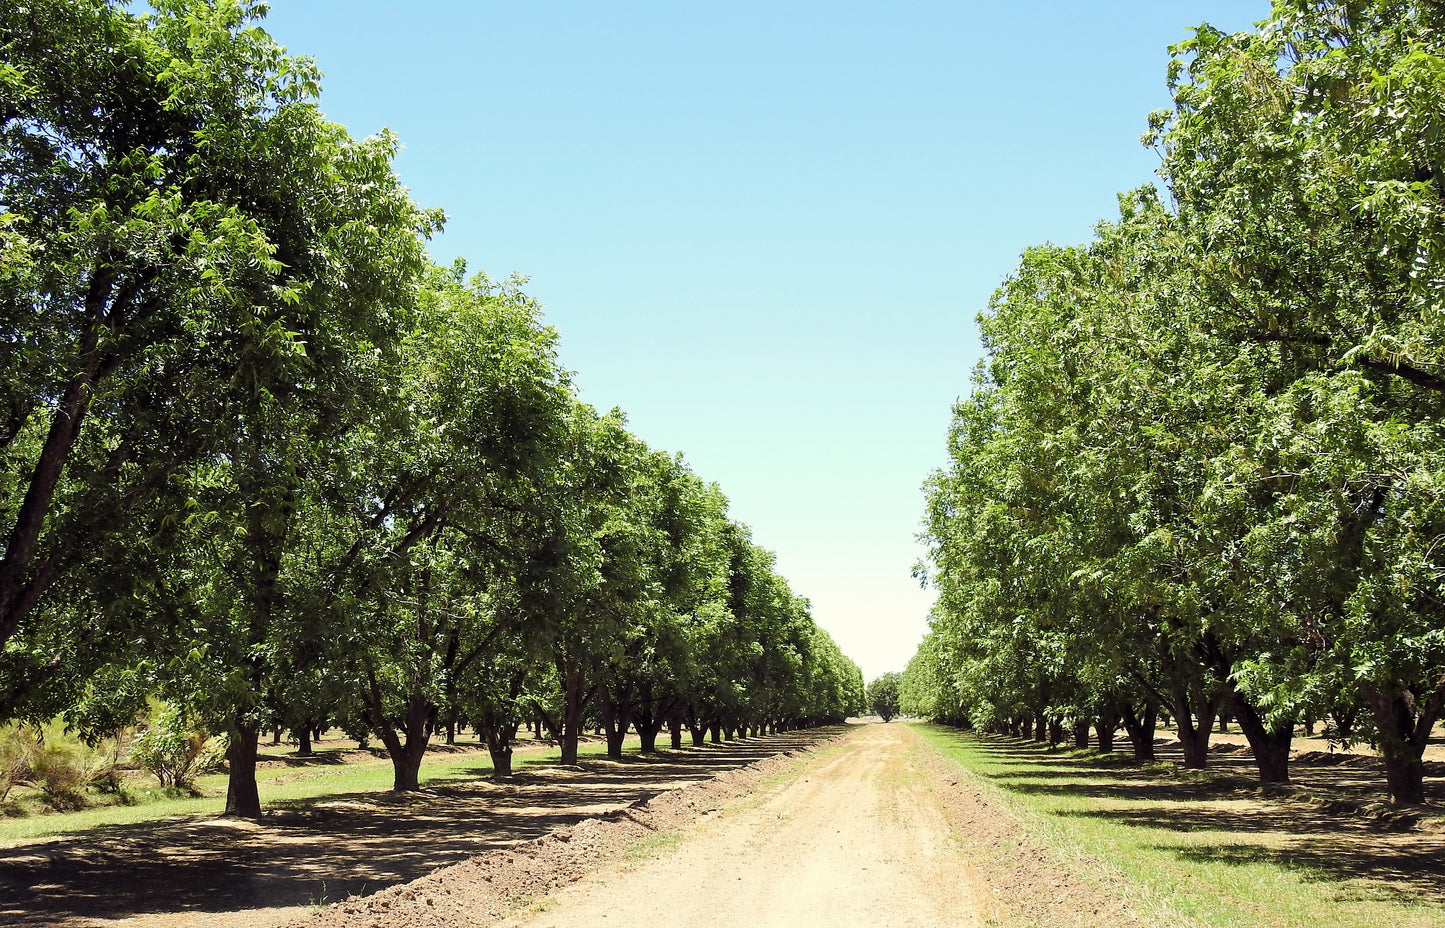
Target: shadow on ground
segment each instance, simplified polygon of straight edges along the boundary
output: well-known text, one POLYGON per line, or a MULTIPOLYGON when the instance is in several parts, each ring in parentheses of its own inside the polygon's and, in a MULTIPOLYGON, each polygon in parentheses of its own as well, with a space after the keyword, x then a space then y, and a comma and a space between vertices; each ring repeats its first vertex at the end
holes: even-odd
MULTIPOLYGON (((805 748, 840 731, 834 728, 753 738, 616 761, 589 758, 578 768, 525 767, 508 781, 451 779, 415 794, 357 793, 280 806, 257 824, 206 816, 97 829, 0 850, 0 924, 58 927, 149 914, 215 913, 335 902, 410 880, 481 853, 527 841, 611 809, 707 778, 781 752, 805 748)), ((491 774, 481 763, 474 772, 479 777, 491 774)))
POLYGON ((1426 777, 1427 804, 1419 811, 1399 815, 1386 808, 1383 772, 1371 757, 1341 763, 1338 757, 1307 757, 1292 762, 1290 786, 1260 789, 1251 755, 1240 752, 1211 752, 1206 771, 1184 771, 1178 741, 1156 741, 1157 763, 1143 767, 1122 753, 1105 754, 1057 749, 1026 740, 957 734, 996 765, 988 777, 1008 792, 1098 800, 1087 809, 1062 809, 1054 815, 1100 819, 1173 833, 1195 833, 1186 838, 1164 838, 1155 846, 1184 860, 1234 863, 1271 862, 1296 871, 1306 880, 1331 884, 1338 900, 1395 898, 1445 907, 1445 835, 1416 827, 1423 818, 1432 827, 1445 813, 1445 780, 1426 777))

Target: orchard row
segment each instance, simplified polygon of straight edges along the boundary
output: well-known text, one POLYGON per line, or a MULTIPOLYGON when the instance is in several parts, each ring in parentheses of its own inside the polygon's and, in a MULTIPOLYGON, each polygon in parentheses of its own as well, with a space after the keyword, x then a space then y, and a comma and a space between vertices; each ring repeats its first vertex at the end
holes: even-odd
POLYGON ((1121 213, 1082 247, 1032 247, 980 318, 986 350, 971 397, 956 406, 949 441, 950 465, 927 484, 930 571, 941 594, 929 633, 903 684, 905 711, 1017 731, 1112 730, 1122 720, 1145 757, 1161 710, 1177 721, 1187 767, 1204 766, 1212 723, 1221 712, 1238 720, 1265 782, 1287 781, 1290 742, 1297 723, 1326 722, 1333 741, 1376 745, 1397 802, 1422 799, 1422 751, 1445 702, 1445 114, 1445 12, 1432 3, 1280 0, 1255 31, 1227 35, 1205 26, 1171 52, 1173 109, 1152 113, 1145 141, 1159 153, 1164 195, 1150 187, 1120 197, 1121 213))
POLYGON ((730 519, 722 492, 629 432, 620 411, 602 414, 581 403, 554 355, 555 336, 519 285, 431 264, 424 246, 444 217, 414 204, 391 168, 397 140, 386 134, 358 141, 318 111, 319 71, 310 60, 288 57, 257 24, 260 3, 172 0, 146 16, 110 0, 52 0, 0 20, 0 525, 0 721, 61 717, 93 739, 117 730, 158 697, 189 722, 227 737, 231 814, 259 815, 254 762, 262 729, 338 726, 386 745, 399 789, 413 789, 427 739, 441 728, 476 727, 504 773, 518 726, 539 720, 562 742, 563 763, 575 763, 579 731, 591 721, 604 725, 616 750, 630 725, 650 750, 667 722, 731 734, 818 724, 861 710, 863 681, 741 525, 730 519))

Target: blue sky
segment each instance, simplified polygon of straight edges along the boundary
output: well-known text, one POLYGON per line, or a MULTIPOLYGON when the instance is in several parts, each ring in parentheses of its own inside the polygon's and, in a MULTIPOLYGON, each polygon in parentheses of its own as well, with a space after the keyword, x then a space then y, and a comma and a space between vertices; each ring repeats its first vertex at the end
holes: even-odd
POLYGON ((440 262, 460 255, 495 278, 520 271, 561 336, 561 359, 593 406, 626 409, 633 430, 654 448, 683 451, 700 477, 720 483, 757 542, 777 553, 780 570, 868 678, 903 668, 924 633, 931 596, 911 578, 926 474, 942 465, 951 404, 966 393, 980 351, 974 318, 1029 244, 1084 242, 1093 224, 1115 213, 1115 193, 1150 181, 1158 158, 1138 144, 1148 111, 1166 106, 1166 48, 1203 22, 1244 30, 1269 10, 1266 2, 830 2, 630 3, 275 0, 264 27, 293 53, 315 56, 326 75, 321 107, 359 137, 389 126, 405 144, 395 167, 420 204, 445 208, 448 228, 430 249, 440 262))

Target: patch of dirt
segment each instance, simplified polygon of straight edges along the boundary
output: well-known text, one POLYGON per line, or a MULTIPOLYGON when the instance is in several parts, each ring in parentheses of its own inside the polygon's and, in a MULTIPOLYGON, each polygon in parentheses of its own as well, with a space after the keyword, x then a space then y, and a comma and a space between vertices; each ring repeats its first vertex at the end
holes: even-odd
POLYGON ((611 864, 496 924, 496 928, 594 928, 599 925, 665 925, 669 928, 732 928, 739 925, 784 928, 800 926, 934 928, 941 925, 976 926, 983 923, 972 868, 945 821, 935 781, 923 767, 912 733, 897 725, 869 724, 853 730, 844 740, 802 760, 786 777, 763 782, 752 795, 680 829, 671 847, 642 862, 611 864), (651 904, 661 886, 669 888, 665 908, 651 904))
POLYGON ((347 794, 270 811, 260 824, 203 816, 98 828, 81 834, 35 840, 0 849, 0 924, 44 928, 269 928, 302 915, 308 908, 372 893, 489 852, 506 851, 657 794, 706 780, 786 751, 797 751, 837 731, 791 733, 704 746, 647 758, 630 755, 623 761, 589 760, 577 768, 533 768, 504 782, 478 779, 401 795, 379 792, 347 794))
POLYGON ((875 724, 858 728, 820 750, 780 757, 610 813, 508 851, 491 853, 387 892, 331 908, 288 928, 582 928, 608 924, 706 928, 729 926, 910 926, 1020 924, 1138 926, 1118 888, 1094 885, 1034 839, 1011 813, 982 797, 962 773, 904 726, 875 724), (625 862, 622 850, 660 833, 673 839, 649 860, 625 862), (648 906, 659 887, 672 887, 665 912, 648 906))
POLYGON ((768 778, 790 767, 794 758, 814 748, 810 745, 770 756, 707 780, 639 801, 505 850, 488 853, 372 896, 340 903, 292 924, 287 928, 470 928, 487 925, 617 859, 629 847, 653 834, 686 828, 752 790, 768 778))

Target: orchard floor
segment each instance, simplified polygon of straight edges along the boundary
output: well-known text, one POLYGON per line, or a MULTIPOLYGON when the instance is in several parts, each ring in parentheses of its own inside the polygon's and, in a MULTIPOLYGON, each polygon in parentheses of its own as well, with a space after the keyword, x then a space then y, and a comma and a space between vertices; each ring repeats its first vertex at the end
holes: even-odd
POLYGON ((105 828, 0 848, 0 924, 55 928, 277 928, 525 928, 630 925, 706 928, 716 925, 1137 925, 1155 922, 1105 859, 1065 854, 1042 842, 1004 794, 1073 797, 1103 803, 1087 815, 1180 834, 1209 834, 1211 843, 1179 852, 1179 863, 1241 857, 1304 865, 1323 886, 1377 887, 1445 908, 1444 772, 1432 764, 1427 807, 1403 817, 1381 802, 1384 782, 1372 757, 1327 755, 1306 744, 1289 790, 1258 789, 1248 755, 1222 742, 1203 778, 1173 773, 1178 744, 1161 738, 1158 767, 1136 767, 1125 758, 1060 752, 1016 739, 990 739, 987 748, 1001 764, 1013 756, 1035 765, 1028 775, 964 775, 905 725, 866 724, 751 739, 618 762, 588 759, 580 768, 531 768, 505 784, 470 779, 399 797, 382 792, 337 795, 271 812, 260 824, 203 816, 105 828))
POLYGON ((52 928, 269 928, 328 904, 406 882, 480 854, 519 845, 588 818, 828 737, 826 731, 790 733, 664 753, 651 760, 630 753, 620 762, 588 758, 577 768, 533 767, 501 784, 482 777, 484 752, 479 755, 479 778, 406 795, 372 792, 337 795, 267 812, 260 824, 203 815, 102 828, 0 848, 0 925, 52 928))

